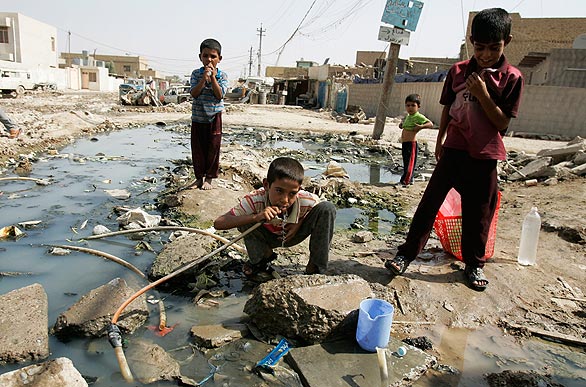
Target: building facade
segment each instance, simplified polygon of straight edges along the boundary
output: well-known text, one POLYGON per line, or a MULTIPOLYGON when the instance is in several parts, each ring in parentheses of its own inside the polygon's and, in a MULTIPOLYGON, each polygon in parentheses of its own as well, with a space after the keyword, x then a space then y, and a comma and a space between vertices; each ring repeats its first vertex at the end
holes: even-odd
POLYGON ((57 29, 54 27, 21 14, 15 13, 0 12, 0 66, 11 68, 24 68, 28 69, 47 68, 57 68, 57 60, 58 56, 57 45, 57 29))

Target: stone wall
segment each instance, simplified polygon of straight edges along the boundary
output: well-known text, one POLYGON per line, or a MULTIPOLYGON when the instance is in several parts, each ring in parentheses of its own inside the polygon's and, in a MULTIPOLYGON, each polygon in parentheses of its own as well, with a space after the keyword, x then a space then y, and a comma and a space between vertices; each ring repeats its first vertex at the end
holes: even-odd
MULTIPOLYGON (((512 121, 509 131, 559 135, 570 137, 580 136, 586 138, 586 88, 544 86, 526 85, 518 117, 512 121)), ((404 98, 410 93, 419 93, 422 99, 422 106, 420 111, 430 119, 435 125, 439 125, 442 107, 439 103, 443 82, 417 83, 402 83, 393 85, 388 112, 388 117, 394 117, 405 114, 404 105, 404 98)), ((368 117, 375 117, 379 102, 382 84, 349 84, 348 104, 361 106, 368 117)))

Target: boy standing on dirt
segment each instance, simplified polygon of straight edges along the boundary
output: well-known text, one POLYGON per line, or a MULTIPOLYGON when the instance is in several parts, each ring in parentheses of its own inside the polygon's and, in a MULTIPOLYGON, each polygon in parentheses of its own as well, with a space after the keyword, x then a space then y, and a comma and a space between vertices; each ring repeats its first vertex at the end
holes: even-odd
POLYGON ((250 279, 256 280, 261 276, 273 275, 274 269, 268 264, 278 257, 272 250, 277 247, 290 247, 298 244, 310 236, 309 248, 310 254, 305 274, 323 274, 327 268, 331 241, 333 236, 336 208, 332 203, 321 200, 315 195, 300 188, 305 174, 303 167, 297 160, 287 157, 278 157, 270 164, 267 175, 263 182, 263 187, 245 196, 238 205, 214 221, 214 227, 219 230, 235 228, 242 232, 260 222, 265 223, 243 238, 250 259, 243 267, 243 273, 250 279))
POLYGON ((402 147, 403 173, 400 180, 401 185, 407 185, 412 184, 414 170, 416 166, 417 159, 418 147, 416 140, 416 136, 419 130, 433 127, 433 123, 429 119, 419 112, 421 101, 421 97, 417 94, 409 94, 405 100, 405 106, 408 114, 399 125, 402 130, 401 137, 402 147))
POLYGON ((394 275, 402 274, 425 246, 433 225, 435 217, 449 190, 454 187, 462 197, 462 232, 461 245, 467 283, 472 288, 480 291, 485 290, 489 282, 483 272, 485 251, 489 229, 497 202, 497 160, 505 160, 506 154, 502 138, 508 127, 511 118, 516 117, 523 88, 523 81, 521 72, 509 64, 503 54, 504 48, 511 40, 511 16, 504 10, 496 7, 479 12, 472 21, 470 41, 475 49, 472 59, 454 64, 448 72, 440 100, 443 108, 435 152, 438 162, 413 218, 405 243, 399 246, 395 258, 384 263, 394 275))
POLYGON ((199 57, 204 67, 192 71, 190 82, 191 88, 190 93, 193 98, 192 107, 191 146, 193 166, 196 179, 195 186, 206 191, 212 189, 212 180, 218 177, 219 171, 219 162, 222 132, 222 120, 221 115, 224 108, 223 98, 228 88, 228 78, 226 73, 217 68, 218 63, 222 60, 220 43, 214 39, 206 39, 200 45, 200 52, 199 57))

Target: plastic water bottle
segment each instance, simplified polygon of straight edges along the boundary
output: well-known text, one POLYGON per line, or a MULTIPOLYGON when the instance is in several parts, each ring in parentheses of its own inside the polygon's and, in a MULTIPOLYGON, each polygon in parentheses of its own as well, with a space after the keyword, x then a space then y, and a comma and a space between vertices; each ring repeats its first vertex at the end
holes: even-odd
POLYGON ((522 265, 534 265, 536 262, 537 249, 540 229, 541 227, 541 219, 536 207, 532 207, 530 211, 526 216, 523 222, 520 243, 518 257, 518 263, 522 265))

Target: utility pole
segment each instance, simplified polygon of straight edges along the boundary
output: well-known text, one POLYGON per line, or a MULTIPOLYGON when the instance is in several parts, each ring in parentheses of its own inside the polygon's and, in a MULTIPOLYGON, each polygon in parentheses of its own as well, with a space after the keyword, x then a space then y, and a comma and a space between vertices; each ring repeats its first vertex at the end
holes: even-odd
POLYGON ((251 45, 250 49, 249 60, 248 76, 251 76, 252 67, 253 61, 252 57, 253 53, 253 48, 251 45))
POLYGON ((395 73, 398 60, 400 45, 395 43, 391 43, 386 61, 383 83, 377 111, 375 123, 372 136, 377 141, 383 133, 390 101, 391 93, 394 82, 395 73))
POLYGON ((262 45, 262 41, 263 33, 267 31, 266 30, 265 28, 263 31, 262 24, 261 22, 260 29, 257 29, 257 32, 259 32, 260 39, 259 40, 258 60, 258 63, 257 76, 261 77, 261 65, 262 45))

